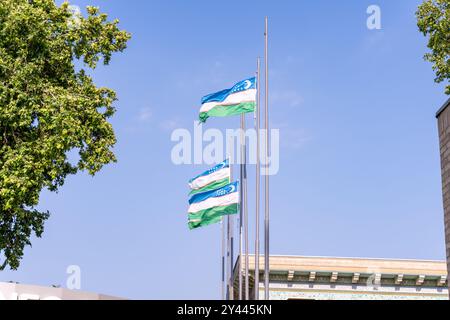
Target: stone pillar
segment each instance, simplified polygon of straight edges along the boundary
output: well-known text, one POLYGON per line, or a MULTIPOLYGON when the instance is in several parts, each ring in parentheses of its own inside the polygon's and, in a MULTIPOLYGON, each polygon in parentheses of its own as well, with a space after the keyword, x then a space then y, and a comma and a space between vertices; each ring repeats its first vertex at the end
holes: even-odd
POLYGON ((450 98, 437 113, 439 135, 441 164, 442 188, 445 232, 447 265, 448 276, 447 276, 449 288, 450 289, 450 213, 450 98))

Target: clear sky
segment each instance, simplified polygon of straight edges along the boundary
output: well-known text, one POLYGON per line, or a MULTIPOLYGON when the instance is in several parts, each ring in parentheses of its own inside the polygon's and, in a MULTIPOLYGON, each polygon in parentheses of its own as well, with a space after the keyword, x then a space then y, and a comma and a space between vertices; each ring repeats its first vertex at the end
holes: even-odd
MULTIPOLYGON (((193 129, 193 121, 197 118, 201 96, 227 87, 254 74, 256 57, 263 54, 264 15, 270 17, 271 126, 280 129, 281 153, 279 174, 271 178, 271 250, 272 254, 425 259, 445 259, 439 153, 435 113, 447 98, 442 85, 436 85, 430 64, 421 58, 426 51, 426 40, 417 30, 414 14, 420 0, 386 1, 142 1, 73 0, 82 8, 89 4, 98 6, 134 35, 125 53, 114 55, 110 66, 98 68, 94 73, 96 84, 113 88, 118 92, 117 113, 112 120, 118 140, 115 150, 119 162, 106 167, 94 179, 86 174, 69 177, 58 194, 42 193, 40 208, 52 212, 42 239, 34 239, 32 248, 27 248, 20 270, 0 272, 0 280, 43 285, 66 284, 66 267, 80 265, 82 289, 131 298, 215 299, 220 297, 220 229, 218 225, 194 231, 187 231, 187 180, 208 167, 172 165, 170 133, 176 128, 193 129), (366 8, 372 4, 380 5, 382 15, 382 30, 368 30, 366 8)), ((238 127, 238 118, 212 119, 206 127, 238 127)))

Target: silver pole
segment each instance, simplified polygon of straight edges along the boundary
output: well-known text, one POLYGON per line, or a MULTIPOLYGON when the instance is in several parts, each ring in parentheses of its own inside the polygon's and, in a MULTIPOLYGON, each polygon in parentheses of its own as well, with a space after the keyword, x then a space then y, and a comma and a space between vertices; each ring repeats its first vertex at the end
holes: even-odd
MULTIPOLYGON (((227 252, 228 260, 228 267, 228 300, 234 300, 234 291, 233 287, 234 275, 233 267, 234 269, 233 261, 234 263, 233 254, 234 239, 233 228, 233 216, 228 215, 227 218, 228 225, 227 229, 228 243, 227 248, 228 246, 228 254, 227 252)), ((230 160, 230 184, 233 179, 233 172, 231 162, 231 158, 230 160)))
POLYGON ((231 245, 231 241, 230 224, 231 226, 230 216, 226 216, 227 222, 227 239, 226 258, 227 279, 226 284, 226 300, 230 300, 230 293, 231 289, 229 283, 230 285, 230 282, 228 278, 230 277, 230 270, 229 268, 231 256, 231 250, 230 252, 231 245))
POLYGON ((265 265, 264 263, 265 271, 264 275, 265 287, 265 299, 269 301, 269 272, 270 268, 269 261, 269 198, 269 179, 268 170, 269 136, 269 113, 268 93, 269 83, 268 78, 269 74, 268 69, 268 17, 265 17, 265 265))
POLYGON ((225 245, 226 241, 225 234, 225 221, 224 217, 222 217, 221 226, 221 299, 225 301, 225 294, 226 296, 225 287, 225 245))
POLYGON ((227 268, 227 292, 226 297, 227 295, 227 300, 231 300, 231 290, 229 278, 230 278, 230 268, 231 250, 230 252, 231 245, 231 241, 230 224, 231 226, 230 216, 227 216, 227 268))
MULTIPOLYGON (((248 212, 248 200, 247 195, 248 197, 247 191, 248 193, 247 186, 247 149, 246 145, 245 134, 244 135, 244 162, 243 166, 244 180, 243 178, 244 183, 244 187, 243 191, 244 195, 244 226, 245 248, 245 254, 244 252, 245 260, 245 300, 249 300, 249 235, 248 212)), ((245 122, 245 116, 243 113, 244 120, 245 122)))
POLYGON ((230 300, 234 300, 234 251, 234 229, 233 231, 234 225, 234 221, 233 216, 230 216, 229 221, 230 219, 230 286, 230 300))
POLYGON ((240 153, 240 183, 241 181, 240 190, 240 206, 239 229, 239 300, 243 300, 242 283, 242 264, 243 242, 243 219, 245 207, 245 195, 244 191, 245 189, 244 172, 244 168, 243 163, 244 165, 245 149, 245 137, 244 133, 245 127, 245 121, 244 114, 241 114, 240 118, 241 122, 240 145, 241 146, 240 153))
POLYGON ((255 110, 255 124, 257 137, 256 160, 257 161, 256 166, 256 208, 255 219, 256 217, 255 226, 255 263, 254 286, 255 290, 254 294, 255 300, 259 300, 259 269, 260 241, 259 230, 260 224, 259 220, 260 210, 259 204, 260 206, 260 135, 259 137, 260 131, 260 59, 258 56, 257 63, 257 104, 255 110))

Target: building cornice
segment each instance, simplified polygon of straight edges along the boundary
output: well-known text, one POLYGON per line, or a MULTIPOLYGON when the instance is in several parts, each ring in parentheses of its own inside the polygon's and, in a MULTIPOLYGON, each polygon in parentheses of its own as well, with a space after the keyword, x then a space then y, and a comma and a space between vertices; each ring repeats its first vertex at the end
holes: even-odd
MULTIPOLYGON (((421 260, 354 258, 326 257, 284 256, 270 256, 270 275, 271 279, 280 281, 314 283, 333 283, 363 284, 369 281, 376 285, 408 286, 421 287, 443 287, 446 283, 446 277, 447 273, 445 261, 421 260)), ((254 272, 254 255, 249 255, 249 269, 252 276, 254 272)), ((261 273, 264 268, 264 259, 261 258, 259 264, 261 273)))
POLYGON ((450 97, 444 104, 437 112, 436 114, 436 118, 438 118, 443 111, 449 106, 450 106, 450 97))

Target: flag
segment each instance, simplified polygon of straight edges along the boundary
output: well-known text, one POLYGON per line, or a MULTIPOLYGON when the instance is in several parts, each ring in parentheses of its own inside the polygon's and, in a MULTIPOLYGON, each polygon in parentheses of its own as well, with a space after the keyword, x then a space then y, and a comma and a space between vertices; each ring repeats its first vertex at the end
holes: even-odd
POLYGON ((194 195, 189 199, 188 220, 188 225, 191 230, 197 228, 220 222, 222 216, 236 214, 238 211, 239 196, 238 191, 238 182, 235 182, 218 189, 194 195))
POLYGON ((199 117, 200 122, 205 122, 210 117, 222 117, 235 115, 252 112, 255 110, 256 102, 256 78, 253 77, 242 81, 233 86, 232 88, 213 93, 203 97, 201 102, 202 104, 199 117))
POLYGON ((199 175, 193 178, 189 182, 189 186, 191 189, 190 195, 192 195, 220 188, 230 183, 230 169, 229 160, 227 159, 221 163, 199 175))

